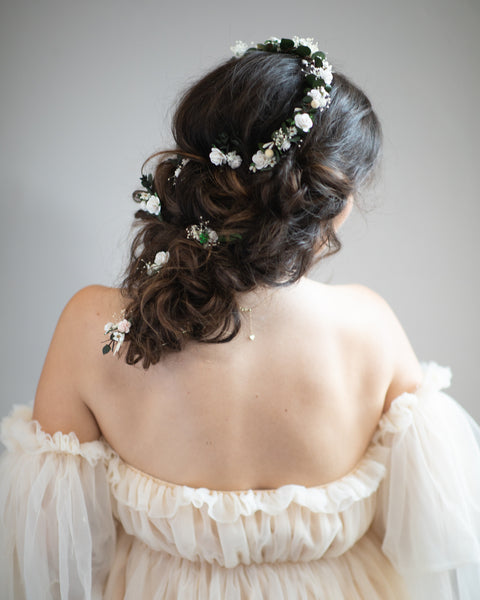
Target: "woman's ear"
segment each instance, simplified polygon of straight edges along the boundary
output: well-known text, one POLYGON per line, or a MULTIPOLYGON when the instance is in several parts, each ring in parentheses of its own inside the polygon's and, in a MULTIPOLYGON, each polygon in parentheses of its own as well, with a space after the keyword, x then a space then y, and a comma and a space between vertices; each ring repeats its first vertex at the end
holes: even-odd
POLYGON ((353 206, 354 198, 352 193, 347 199, 346 203, 343 209, 333 220, 333 226, 335 231, 338 231, 350 214, 352 210, 353 206))

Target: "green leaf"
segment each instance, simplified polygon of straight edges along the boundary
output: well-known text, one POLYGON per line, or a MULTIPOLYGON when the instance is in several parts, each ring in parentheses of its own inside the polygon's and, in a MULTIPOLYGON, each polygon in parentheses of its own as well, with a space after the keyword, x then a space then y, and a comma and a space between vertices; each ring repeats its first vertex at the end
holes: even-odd
POLYGON ((318 79, 315 75, 311 74, 310 74, 305 77, 305 80, 308 85, 311 89, 314 88, 318 87, 323 84, 323 80, 318 79))
POLYGON ((154 194, 153 185, 153 177, 151 173, 147 175, 142 175, 140 179, 143 187, 147 189, 151 194, 154 194))
POLYGON ((276 45, 272 42, 267 41, 264 45, 264 49, 267 51, 272 52, 276 52, 277 50, 276 45))
POLYGON ((332 88, 332 86, 330 85, 325 85, 325 89, 327 92, 331 92, 332 88))
POLYGON ((302 102, 309 105, 312 102, 313 98, 311 96, 307 95, 302 99, 302 102))
POLYGON ((325 53, 321 51, 318 51, 312 54, 313 59, 314 58, 319 58, 323 61, 326 57, 325 53))
POLYGON ((102 349, 102 353, 105 355, 111 351, 111 349, 110 345, 104 345, 102 349))
POLYGON ((286 50, 293 49, 295 46, 295 42, 294 44, 293 40, 286 38, 282 38, 280 43, 280 47, 282 50, 286 50))
POLYGON ((310 56, 311 51, 309 47, 301 45, 295 50, 295 52, 296 54, 301 57, 306 57, 310 56))

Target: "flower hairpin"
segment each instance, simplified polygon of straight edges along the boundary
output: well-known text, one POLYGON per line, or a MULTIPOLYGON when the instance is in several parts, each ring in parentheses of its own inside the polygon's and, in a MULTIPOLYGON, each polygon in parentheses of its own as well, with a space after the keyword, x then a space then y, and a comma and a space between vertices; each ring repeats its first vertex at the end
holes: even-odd
POLYGON ((242 158, 235 148, 240 147, 240 142, 235 138, 230 138, 226 133, 222 133, 215 141, 211 149, 209 156, 210 162, 216 166, 228 165, 232 169, 236 169, 240 167, 242 163, 242 158))
POLYGON ((175 180, 179 177, 182 170, 185 166, 190 160, 191 159, 187 158, 177 157, 177 163, 178 163, 174 173, 174 182, 175 184, 175 180))
POLYGON ((226 164, 233 169, 240 167, 242 160, 241 156, 235 151, 232 151, 225 153, 221 150, 213 145, 209 156, 211 163, 216 166, 220 166, 226 164))
POLYGON ((160 200, 153 187, 153 176, 150 174, 146 175, 142 175, 140 179, 143 186, 148 191, 138 190, 132 193, 133 200, 139 204, 140 209, 156 216, 160 220, 162 220, 161 215, 161 205, 160 200))
POLYGON ((186 228, 186 238, 195 240, 205 247, 212 247, 218 245, 219 241, 219 237, 217 233, 212 229, 208 225, 209 221, 202 218, 204 217, 200 217, 200 223, 191 225, 186 228))
POLYGON ((159 272, 162 267, 169 261, 170 255, 168 251, 161 251, 156 253, 155 257, 153 262, 145 262, 146 271, 148 276, 153 275, 159 272))
POLYGON ((104 334, 109 336, 109 340, 107 344, 104 345, 102 351, 104 355, 112 351, 116 355, 125 339, 125 335, 129 333, 131 326, 131 322, 124 318, 116 323, 110 322, 105 325, 104 330, 104 334))

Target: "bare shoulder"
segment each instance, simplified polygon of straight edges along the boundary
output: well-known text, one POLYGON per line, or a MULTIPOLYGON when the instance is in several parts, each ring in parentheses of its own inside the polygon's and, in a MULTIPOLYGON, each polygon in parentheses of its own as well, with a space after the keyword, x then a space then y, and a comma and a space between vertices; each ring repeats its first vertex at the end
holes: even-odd
POLYGON ((86 373, 91 378, 95 378, 99 362, 98 357, 101 353, 101 344, 104 324, 122 309, 122 298, 118 289, 97 285, 91 285, 80 290, 67 303, 60 316, 50 344, 36 391, 33 417, 40 422, 43 429, 49 433, 60 431, 67 433, 74 431, 82 442, 100 438, 100 431, 95 419, 86 402, 86 373))
POLYGON ((365 286, 357 284, 339 286, 339 292, 344 294, 359 308, 359 315, 371 325, 372 334, 376 336, 383 349, 383 353, 391 366, 392 374, 385 400, 384 410, 388 409, 392 401, 402 393, 415 391, 421 383, 423 376, 422 369, 405 331, 395 313, 385 299, 376 292, 365 286))
POLYGON ((358 284, 327 286, 331 305, 334 306, 339 316, 345 324, 345 329, 348 333, 347 341, 351 348, 360 345, 356 350, 366 349, 362 353, 364 357, 376 371, 385 373, 387 388, 385 399, 384 410, 388 409, 393 399, 405 392, 415 391, 423 379, 422 369, 402 325, 387 301, 380 295, 366 286, 358 284))

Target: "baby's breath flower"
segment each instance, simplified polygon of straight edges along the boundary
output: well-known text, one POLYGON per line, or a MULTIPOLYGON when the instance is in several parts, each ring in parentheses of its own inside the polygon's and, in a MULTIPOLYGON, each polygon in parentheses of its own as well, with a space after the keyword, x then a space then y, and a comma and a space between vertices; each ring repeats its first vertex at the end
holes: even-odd
POLYGON ((234 56, 238 58, 242 57, 245 53, 249 46, 246 43, 242 41, 236 41, 234 45, 231 46, 231 50, 234 56))

